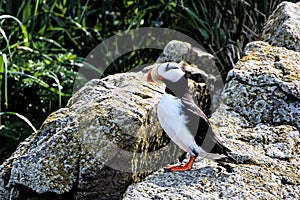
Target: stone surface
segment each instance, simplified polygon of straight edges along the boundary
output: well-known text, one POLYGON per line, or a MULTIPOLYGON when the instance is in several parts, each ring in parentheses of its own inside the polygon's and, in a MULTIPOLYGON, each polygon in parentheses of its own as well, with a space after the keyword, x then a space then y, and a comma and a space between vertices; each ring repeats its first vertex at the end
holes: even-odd
POLYGON ((275 125, 279 125, 283 123, 292 125, 300 129, 300 107, 299 103, 300 97, 300 53, 279 47, 273 47, 264 42, 252 42, 247 45, 245 49, 245 55, 237 64, 234 69, 228 73, 227 82, 223 97, 226 104, 233 108, 233 110, 238 112, 252 123, 270 123, 275 125), (244 84, 239 84, 241 82, 244 84))
MULTIPOLYGON (((51 114, 43 124, 41 128, 20 144, 17 150, 0 168, 0 196, 6 199, 15 199, 29 197, 49 198, 53 199, 70 198, 82 199, 115 198, 119 197, 132 180, 131 165, 132 153, 123 160, 118 158, 122 154, 121 150, 134 152, 135 147, 138 140, 139 131, 146 130, 149 125, 144 121, 152 119, 146 115, 156 104, 163 91, 158 87, 154 88, 144 81, 145 75, 140 72, 121 74, 107 77, 101 80, 93 80, 89 82, 71 98, 67 106, 51 114)), ((161 129, 151 130, 152 134, 161 134, 161 129)), ((156 145, 160 146, 159 139, 156 145)))
POLYGON ((299 124, 300 114, 300 95, 299 91, 300 85, 300 56, 297 52, 300 48, 299 38, 300 32, 299 3, 295 4, 283 1, 274 12, 269 19, 261 35, 262 39, 270 43, 262 42, 253 42, 248 44, 244 51, 245 56, 238 62, 233 70, 229 72, 222 96, 222 102, 210 119, 213 129, 219 134, 222 141, 233 151, 232 155, 238 160, 240 164, 225 163, 221 164, 205 158, 197 158, 193 170, 186 172, 166 173, 160 169, 142 181, 128 187, 123 199, 230 199, 300 199, 300 152, 299 148, 300 142, 300 128, 299 124))
MULTIPOLYGON (((29 198, 52 199, 119 199, 125 191, 128 185, 143 178, 143 177, 170 162, 181 153, 178 147, 174 145, 161 129, 157 119, 156 106, 164 90, 164 86, 145 82, 145 75, 151 66, 140 71, 112 75, 102 79, 95 79, 90 81, 72 96, 67 106, 51 114, 36 133, 34 133, 19 145, 15 153, 0 166, 0 199, 24 199, 29 198)), ((214 65, 212 56, 183 42, 177 41, 172 41, 166 47, 163 54, 156 62, 164 62, 162 57, 167 57, 173 61, 180 57, 183 59, 181 63, 189 78, 189 84, 199 105, 205 105, 208 110, 208 93, 205 80, 217 80, 212 76, 208 77, 197 66, 202 59, 208 64, 214 65), (185 61, 184 57, 189 57, 190 62, 185 61)))
POLYGON ((266 24, 263 29, 261 36, 261 39, 265 41, 274 46, 286 47, 286 48, 300 52, 300 34, 299 30, 300 24, 300 2, 296 3, 286 2, 282 2, 272 14, 269 18, 266 24))
POLYGON ((222 102, 210 119, 213 129, 219 134, 222 141, 233 151, 232 155, 238 160, 239 164, 227 163, 219 164, 215 161, 198 157, 192 170, 188 172, 167 173, 159 170, 141 182, 129 186, 123 199, 228 199, 300 199, 300 152, 299 148, 300 142, 299 124, 300 98, 299 92, 300 84, 299 80, 300 62, 300 53, 281 47, 275 47, 263 42, 254 42, 248 44, 245 50, 245 56, 238 62, 233 70, 229 72, 222 96, 222 102))

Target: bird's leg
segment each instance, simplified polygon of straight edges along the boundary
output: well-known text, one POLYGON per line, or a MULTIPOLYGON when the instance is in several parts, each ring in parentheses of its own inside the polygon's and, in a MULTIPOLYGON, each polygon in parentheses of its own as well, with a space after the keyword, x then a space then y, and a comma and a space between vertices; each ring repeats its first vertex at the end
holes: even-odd
POLYGON ((183 166, 170 166, 167 170, 165 166, 164 170, 165 168, 166 170, 174 172, 175 171, 186 171, 191 169, 196 158, 196 157, 191 156, 189 161, 183 166))

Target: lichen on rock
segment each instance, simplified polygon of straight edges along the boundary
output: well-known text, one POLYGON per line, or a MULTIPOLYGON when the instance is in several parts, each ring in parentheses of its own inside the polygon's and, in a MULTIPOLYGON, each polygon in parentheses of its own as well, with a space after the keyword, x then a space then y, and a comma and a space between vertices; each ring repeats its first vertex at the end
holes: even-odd
POLYGON ((245 50, 245 56, 236 64, 235 68, 228 73, 227 82, 223 95, 224 102, 246 118, 251 122, 255 124, 262 123, 268 123, 278 125, 283 123, 295 126, 299 129, 300 127, 300 106, 299 102, 300 98, 300 53, 289 50, 279 47, 273 47, 263 42, 253 42, 248 44, 245 50))
MULTIPOLYGON (((103 199, 120 198, 130 183, 141 180, 144 176, 170 162, 180 153, 179 148, 173 144, 162 130, 157 119, 156 106, 164 90, 164 86, 146 82, 145 76, 149 67, 140 71, 117 74, 108 76, 102 79, 95 79, 91 80, 75 93, 69 101, 67 106, 49 115, 39 130, 34 133, 19 145, 15 153, 0 166, 0 196, 6 199, 28 198, 75 199, 103 199)), ((207 91, 204 80, 200 77, 203 72, 198 72, 189 80, 192 91, 196 94, 195 98, 200 105, 207 105, 207 91)), ((186 43, 178 41, 173 41, 177 49, 181 49, 176 56, 169 47, 174 49, 174 45, 167 45, 164 56, 172 58, 183 56, 187 58, 194 49, 189 45, 185 48, 186 43)), ((198 70, 196 65, 192 63, 181 63, 186 67, 190 64, 187 74, 198 70)), ((193 60, 197 60, 195 55, 193 60)))
POLYGON ((260 37, 263 40, 274 46, 283 47, 296 51, 300 52, 300 35, 299 31, 300 23, 300 2, 295 3, 284 1, 279 5, 269 18, 267 22, 264 27, 260 37))
POLYGON ((300 61, 299 46, 299 11, 299 3, 295 4, 284 2, 276 10, 270 18, 262 35, 264 39, 272 44, 262 41, 252 42, 247 45, 244 51, 244 55, 229 73, 226 82, 221 98, 222 102, 211 116, 210 121, 215 132, 219 134, 220 138, 232 151, 232 155, 240 164, 227 163, 219 164, 214 161, 204 158, 197 158, 193 170, 186 172, 166 173, 162 170, 157 171, 139 183, 129 186, 123 199, 233 199, 300 199, 300 151, 298 147, 300 143, 300 111, 300 95, 299 91, 300 85, 300 61))
MULTIPOLYGON (((88 83, 71 98, 67 106, 51 114, 46 120, 38 131, 21 143, 15 153, 0 167, 1 195, 12 199, 28 195, 32 197, 44 197, 49 195, 55 198, 73 197, 77 198, 92 198, 96 195, 97 197, 111 193, 116 196, 120 196, 120 193, 132 179, 132 174, 123 171, 109 168, 108 163, 118 159, 118 148, 133 152, 137 139, 136 133, 144 122, 148 112, 157 102, 156 98, 161 95, 159 89, 152 90, 150 86, 145 82, 145 75, 140 72, 114 75, 101 80, 93 80, 88 83), (106 189, 98 189, 103 187, 106 189)), ((131 165, 131 161, 124 159, 124 163, 131 165)), ((122 159, 117 160, 122 164, 122 159)))

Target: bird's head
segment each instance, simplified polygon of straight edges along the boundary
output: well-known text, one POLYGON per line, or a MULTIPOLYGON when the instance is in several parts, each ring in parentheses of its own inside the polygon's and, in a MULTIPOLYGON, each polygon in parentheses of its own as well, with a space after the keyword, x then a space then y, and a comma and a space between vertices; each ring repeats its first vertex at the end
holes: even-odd
POLYGON ((184 77, 185 73, 181 70, 180 65, 174 62, 170 62, 166 63, 160 64, 154 67, 148 72, 147 77, 147 81, 150 82, 172 82, 174 83, 184 77))

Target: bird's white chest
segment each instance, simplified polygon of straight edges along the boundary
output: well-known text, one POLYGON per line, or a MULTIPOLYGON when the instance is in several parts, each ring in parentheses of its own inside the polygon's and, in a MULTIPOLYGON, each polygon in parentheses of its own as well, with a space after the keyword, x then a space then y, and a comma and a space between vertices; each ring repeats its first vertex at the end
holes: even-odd
POLYGON ((158 118, 169 121, 168 120, 175 118, 177 119, 181 114, 182 116, 182 105, 183 107, 181 100, 178 98, 168 94, 164 94, 160 101, 158 105, 158 118))
POLYGON ((188 152, 191 145, 194 145, 194 138, 189 131, 186 125, 187 123, 187 117, 183 114, 182 109, 183 104, 182 103, 180 99, 168 94, 164 94, 158 105, 158 118, 160 123, 162 127, 171 139, 182 149, 188 152))

